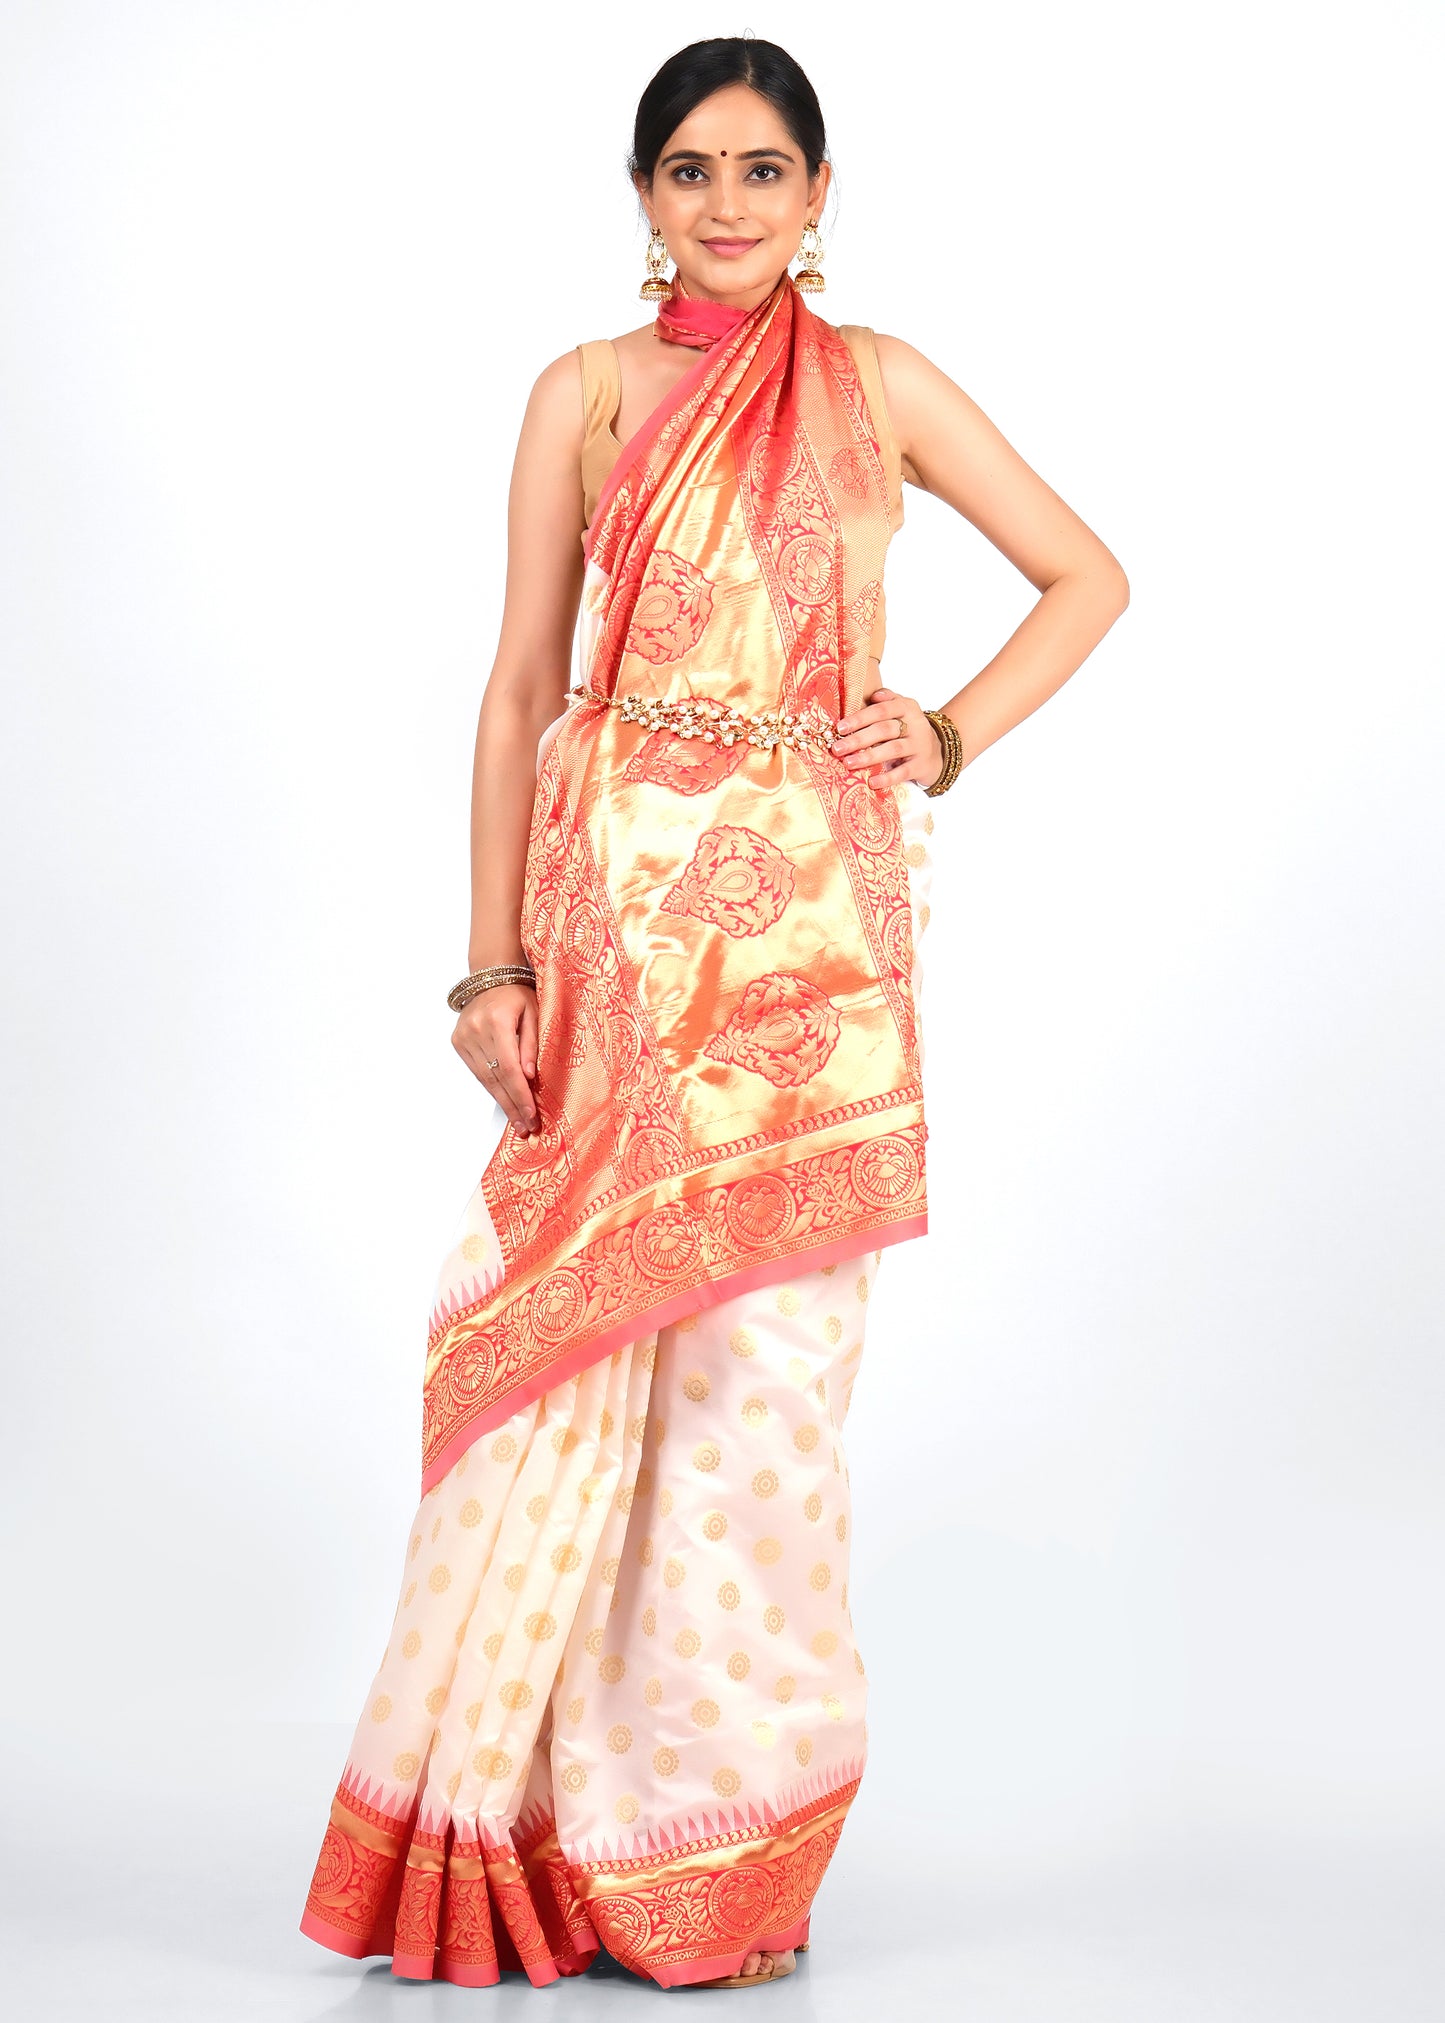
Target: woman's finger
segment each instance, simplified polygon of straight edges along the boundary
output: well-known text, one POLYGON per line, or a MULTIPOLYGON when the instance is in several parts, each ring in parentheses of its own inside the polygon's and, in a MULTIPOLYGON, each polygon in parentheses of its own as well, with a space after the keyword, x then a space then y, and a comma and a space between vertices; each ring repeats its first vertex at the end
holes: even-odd
POLYGON ((538 1115, 529 1085, 521 1069, 516 1033, 501 1022, 497 1012, 491 1009, 469 1020, 464 1012, 454 1036, 454 1045, 518 1130, 528 1131, 535 1127, 538 1115))
POLYGON ((523 1008, 519 1040, 519 1045, 522 1069, 529 1081, 536 1074, 538 1050, 539 1014, 535 993, 529 993, 523 1008))
POLYGON ((878 691, 879 700, 870 700, 858 711, 840 720, 839 730, 830 747, 834 755, 842 756, 867 747, 879 738, 897 735, 897 724, 901 717, 907 725, 911 711, 921 718, 921 709, 913 699, 886 691, 878 691))

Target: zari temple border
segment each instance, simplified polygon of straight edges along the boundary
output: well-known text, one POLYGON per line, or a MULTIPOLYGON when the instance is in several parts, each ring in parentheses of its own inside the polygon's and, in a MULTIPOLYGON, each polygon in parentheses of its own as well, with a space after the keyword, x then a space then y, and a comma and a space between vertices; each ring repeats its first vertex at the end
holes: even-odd
POLYGON ((308 1936, 352 1958, 391 1952, 396 1975, 476 1986, 495 1984, 503 1971, 523 1971, 535 1987, 582 1972, 599 1952, 599 1934, 615 1960, 666 1987, 726 1974, 752 1949, 782 1950, 807 1940, 811 1907, 860 1780, 843 1765, 838 1784, 823 1785, 780 1816, 724 1809, 671 1825, 655 1838, 673 1844, 631 1855, 561 1854, 554 1820, 544 1814, 521 1818, 509 1841, 492 1845, 410 1819, 392 1819, 342 1784, 334 1798, 332 1819, 301 1925, 308 1936))

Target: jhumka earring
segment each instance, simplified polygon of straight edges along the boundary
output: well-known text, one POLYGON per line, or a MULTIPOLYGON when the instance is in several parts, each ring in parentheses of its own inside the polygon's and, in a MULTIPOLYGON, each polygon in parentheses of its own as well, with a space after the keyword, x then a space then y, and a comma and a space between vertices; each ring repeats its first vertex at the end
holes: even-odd
POLYGON ((822 293, 827 283, 820 270, 824 255, 824 245, 816 224, 809 219, 800 241, 799 254, 802 264, 795 278, 797 288, 804 293, 822 293))
POLYGON ((674 291, 665 274, 669 256, 664 238, 656 225, 652 226, 646 253, 648 273, 639 291, 640 299, 652 303, 661 303, 672 299, 674 291))

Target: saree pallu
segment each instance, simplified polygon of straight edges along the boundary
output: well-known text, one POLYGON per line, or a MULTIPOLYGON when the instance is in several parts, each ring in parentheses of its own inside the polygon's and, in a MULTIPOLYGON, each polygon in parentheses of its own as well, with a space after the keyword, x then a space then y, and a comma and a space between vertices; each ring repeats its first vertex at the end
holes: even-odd
POLYGON ((912 923, 899 802, 826 749, 831 725, 863 696, 882 635, 884 559, 895 517, 880 441, 848 342, 812 311, 785 274, 771 295, 703 356, 622 451, 587 531, 580 636, 583 682, 543 742, 526 856, 519 932, 538 990, 537 1133, 505 1132, 485 1172, 473 1238, 433 1313, 423 1385, 423 1489, 436 1483, 470 1445, 589 1362, 704 1305, 926 1232, 925 1125, 912 983, 912 923), (636 703, 664 714, 654 725, 628 714, 636 703), (719 711, 755 722, 744 738, 719 711))
MULTIPOLYGON (((682 1314, 566 1378, 470 1446, 424 1494, 412 1525, 392 1634, 353 1737, 301 1922, 309 1937, 352 1957, 391 1953, 394 1974, 483 1986, 518 1968, 536 1985, 584 1970, 601 1945, 631 1970, 667 1987, 738 1971, 748 1952, 806 1940, 812 1905, 865 1765, 866 1679, 849 1612, 850 1493, 841 1435, 862 1358, 865 1318, 883 1249, 877 1248, 682 1314)), ((899 788, 919 990, 931 868, 927 798, 911 783, 899 788)), ((486 1209, 479 1192, 456 1235, 458 1257, 486 1209)))

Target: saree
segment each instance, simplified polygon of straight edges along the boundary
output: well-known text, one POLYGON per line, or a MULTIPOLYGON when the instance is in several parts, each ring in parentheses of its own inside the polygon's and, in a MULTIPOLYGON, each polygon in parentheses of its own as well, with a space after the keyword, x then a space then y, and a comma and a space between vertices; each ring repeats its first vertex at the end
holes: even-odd
POLYGON ((728 708, 786 732, 857 701, 877 623, 889 508, 877 437, 846 346, 785 281, 700 362, 624 450, 587 531, 578 695, 542 742, 524 893, 524 943, 538 973, 540 1142, 505 1135, 464 1213, 438 1280, 424 1367, 423 1481, 390 1636, 349 1749, 300 1923, 307 1936, 353 1958, 390 1952, 394 1974, 481 1986, 519 1969, 536 1985, 584 1970, 600 1949, 664 1987, 735 1973, 748 1952, 800 1944, 866 1761, 866 1677, 849 1610, 850 1487, 842 1438, 883 1249, 925 1229, 920 996, 933 818, 916 783, 874 789, 801 735, 723 740, 728 708), (704 711, 703 730, 631 701, 645 678, 645 699, 704 711))

